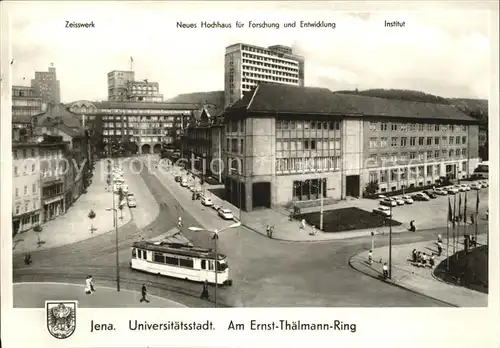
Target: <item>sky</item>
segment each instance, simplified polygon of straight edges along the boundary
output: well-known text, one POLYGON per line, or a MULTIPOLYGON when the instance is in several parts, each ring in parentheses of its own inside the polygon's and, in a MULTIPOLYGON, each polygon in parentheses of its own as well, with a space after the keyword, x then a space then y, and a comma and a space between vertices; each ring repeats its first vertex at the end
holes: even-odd
POLYGON ((224 55, 226 46, 239 42, 263 46, 278 44, 292 46, 295 52, 305 57, 305 86, 327 87, 332 90, 383 88, 412 89, 445 97, 488 98, 490 87, 490 63, 494 40, 490 35, 490 13, 478 2, 459 8, 453 2, 418 5, 414 3, 402 3, 389 7, 374 3, 360 7, 361 3, 282 3, 262 2, 257 3, 165 2, 28 2, 7 3, 10 20, 11 53, 14 60, 12 67, 12 84, 17 85, 29 85, 35 71, 46 71, 52 62, 56 68, 61 90, 61 102, 81 100, 105 100, 107 96, 107 73, 113 70, 129 70, 131 56, 137 80, 145 79, 158 82, 165 99, 184 93, 218 90, 224 90, 224 55), (335 22, 336 28, 295 29, 283 27, 283 23, 301 20, 335 22), (199 21, 232 23, 232 29, 177 29, 176 22, 201 23, 199 21), (249 20, 256 22, 280 22, 280 29, 248 29, 249 20), (95 28, 65 28, 66 22, 94 22, 95 28), (405 22, 405 28, 384 28, 385 20, 405 22), (244 22, 245 28, 236 30, 235 21, 244 22))

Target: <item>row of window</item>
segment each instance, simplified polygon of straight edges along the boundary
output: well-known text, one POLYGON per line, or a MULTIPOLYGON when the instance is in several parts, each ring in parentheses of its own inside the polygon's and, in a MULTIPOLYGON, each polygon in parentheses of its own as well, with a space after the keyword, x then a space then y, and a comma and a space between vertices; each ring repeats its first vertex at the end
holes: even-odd
POLYGON ((75 106, 71 108, 72 112, 84 114, 89 113, 103 113, 123 115, 126 114, 132 114, 155 115, 176 115, 180 116, 182 115, 186 116, 191 115, 191 110, 180 110, 158 109, 135 109, 131 108, 123 109, 99 109, 91 107, 82 106, 80 107, 75 106))
POLYGON ((310 180, 298 181, 293 181, 293 201, 303 201, 319 199, 321 195, 325 198, 327 197, 327 179, 308 179, 310 180))
POLYGON ((337 138, 338 139, 324 140, 309 139, 303 140, 297 140, 293 139, 287 140, 276 140, 276 151, 285 151, 289 150, 293 151, 298 150, 339 150, 341 147, 341 139, 337 138))
MULTIPOLYGON (((377 182, 400 181, 410 179, 416 179, 428 176, 438 177, 442 176, 441 164, 436 165, 418 166, 387 170, 373 171, 369 171, 369 182, 377 182)), ((461 169, 463 172, 467 172, 467 162, 461 162, 461 169)))
MULTIPOLYGON (((260 81, 264 80, 292 84, 298 84, 298 78, 293 78, 274 76, 272 71, 264 69, 255 69, 258 70, 265 70, 257 73, 251 72, 253 73, 243 72, 243 88, 250 88, 247 86, 245 86, 245 83, 249 83, 255 85, 260 81)), ((243 66, 244 69, 251 70, 249 67, 243 66)))
POLYGON ((225 129, 226 133, 244 133, 245 131, 245 125, 244 120, 229 120, 225 125, 225 129))
POLYGON ((444 146, 449 145, 465 145, 467 142, 467 136, 450 136, 448 137, 444 136, 442 137, 380 137, 382 138, 371 137, 369 140, 369 148, 372 149, 382 147, 389 147, 389 138, 390 140, 390 147, 421 146, 425 146, 440 145, 444 146))
MULTIPOLYGON (((119 129, 113 130, 115 129, 107 130, 109 129, 105 129, 101 132, 103 136, 124 135, 140 135, 163 134, 163 133, 162 129, 141 129, 143 130, 135 129, 123 129, 123 131, 119 129)), ((180 130, 177 130, 177 134, 180 134, 180 130)))
MULTIPOLYGON (((257 68, 256 70, 258 71, 260 70, 269 74, 274 74, 278 76, 282 76, 289 77, 293 78, 295 80, 299 79, 297 78, 298 70, 296 71, 289 72, 288 68, 283 67, 275 64, 271 64, 267 66, 270 68, 268 69, 261 69, 257 68)), ((243 64, 243 69, 249 69, 253 66, 250 65, 256 65, 260 66, 261 65, 254 61, 249 59, 244 59, 242 60, 243 64)), ((245 73, 244 71, 244 75, 245 77, 245 73)))
MULTIPOLYGON (((32 194, 36 195, 40 192, 38 192, 38 187, 36 183, 33 183, 32 186, 32 194)), ((29 195, 29 189, 28 185, 24 185, 24 191, 23 189, 24 196, 29 195)), ((20 197, 20 189, 16 187, 15 190, 15 196, 16 198, 20 197)))
POLYGON ((242 59, 252 59, 262 63, 264 66, 268 66, 272 64, 279 65, 283 66, 282 69, 292 71, 298 69, 298 62, 293 60, 277 59, 277 57, 277 53, 271 51, 267 51, 250 48, 247 49, 243 48, 242 59), (253 52, 264 55, 270 56, 275 56, 276 58, 270 57, 263 57, 259 55, 252 54, 246 52, 253 52))
POLYGON ((277 173, 298 173, 316 171, 331 171, 340 170, 341 160, 341 156, 331 156, 329 157, 299 158, 277 158, 275 162, 276 167, 275 168, 277 173))
POLYGON ((316 121, 294 120, 276 120, 276 129, 279 130, 316 130, 333 130, 340 131, 340 121, 316 121))
POLYGON ((388 154, 372 154, 368 157, 371 161, 376 162, 378 158, 383 163, 413 160, 423 160, 437 158, 462 157, 467 157, 467 149, 463 148, 464 149, 456 149, 442 150, 414 152, 404 152, 400 154, 395 153, 390 155, 388 154))
MULTIPOLYGON (((39 200, 35 199, 31 202, 29 201, 25 201, 23 205, 19 203, 15 204, 14 213, 14 215, 24 214, 29 212, 35 210, 39 209, 39 200), (31 206, 31 210, 30 207, 30 203, 32 203, 31 206)), ((37 217, 38 218, 38 215, 36 215, 37 217)), ((37 220, 36 222, 38 222, 38 219, 37 220)))
POLYGON ((13 108, 20 107, 32 107, 38 109, 40 113, 40 111, 42 106, 42 100, 36 100, 18 99, 13 99, 12 102, 12 106, 13 108))
POLYGON ((416 123, 395 123, 381 122, 371 121, 369 124, 370 131, 408 131, 412 132, 419 131, 421 132, 426 131, 428 132, 433 131, 450 131, 452 132, 467 131, 467 126, 465 125, 432 124, 416 123))
POLYGON ((153 261, 159 263, 180 267, 192 268, 194 267, 194 263, 193 259, 172 255, 166 255, 162 253, 154 252, 153 255, 153 261))
POLYGON ((244 147, 244 140, 242 139, 233 139, 235 138, 229 139, 230 138, 226 139, 226 151, 229 153, 243 153, 244 147))
MULTIPOLYGON (((22 176, 31 175, 37 173, 37 169, 39 169, 43 178, 48 177, 53 175, 64 174, 66 167, 66 162, 61 162, 59 163, 48 163, 47 166, 41 165, 38 163, 32 163, 31 165, 25 164, 23 170, 22 176)), ((20 176, 21 174, 18 166, 13 166, 13 176, 16 177, 20 176)))
POLYGON ((64 190, 63 188, 63 184, 56 184, 48 187, 44 187, 42 190, 42 198, 47 199, 45 198, 49 198, 63 194, 64 190))
POLYGON ((23 148, 25 149, 13 149, 12 151, 13 159, 25 159, 30 158, 41 157, 45 159, 49 159, 62 158, 63 156, 63 151, 59 149, 60 150, 49 150, 34 148, 29 149, 23 148))

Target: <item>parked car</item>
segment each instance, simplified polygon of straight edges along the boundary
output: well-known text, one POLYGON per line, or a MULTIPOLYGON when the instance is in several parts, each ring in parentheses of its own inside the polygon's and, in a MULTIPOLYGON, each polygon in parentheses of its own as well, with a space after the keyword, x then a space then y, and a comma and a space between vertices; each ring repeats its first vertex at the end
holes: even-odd
POLYGON ((414 201, 429 201, 430 199, 427 195, 422 192, 415 193, 412 197, 414 201))
POLYGON ((455 185, 454 188, 455 188, 460 192, 465 192, 466 190, 466 188, 462 185, 455 185))
POLYGON ((212 204, 212 209, 216 210, 217 212, 221 207, 222 209, 222 207, 216 204, 214 204, 213 206, 212 204))
POLYGON ((387 206, 391 206, 393 207, 397 206, 397 202, 393 199, 391 198, 385 198, 379 201, 380 206, 381 205, 387 206))
POLYGON ((437 195, 431 190, 427 190, 422 193, 425 193, 429 198, 433 199, 437 198, 437 195))
POLYGON ((470 185, 464 184, 459 185, 464 188, 465 188, 465 191, 470 191, 471 189, 470 185))
POLYGON ((489 186, 489 182, 485 180, 481 181, 480 182, 484 188, 490 187, 489 186))
POLYGON ((442 188, 435 188, 434 191, 435 194, 438 195, 448 195, 448 194, 447 190, 446 190, 442 188))
POLYGON ((128 207, 132 208, 133 207, 135 208, 137 205, 136 201, 134 197, 130 198, 128 200, 128 207))
POLYGON ((404 199, 405 204, 413 204, 414 202, 414 200, 410 197, 411 196, 406 195, 402 196, 403 201, 404 199))
POLYGON ((391 213, 390 208, 383 206, 373 209, 373 213, 376 214, 381 215, 386 217, 390 217, 391 213))
POLYGON ((231 220, 233 219, 233 215, 231 211, 229 209, 221 208, 218 211, 218 215, 224 219, 227 220, 231 220))
POLYGON ((207 197, 203 197, 202 201, 201 199, 201 204, 205 206, 212 206, 214 205, 213 201, 209 198, 207 197))
POLYGON ((470 188, 473 190, 479 190, 483 187, 481 183, 479 182, 473 182, 472 184, 471 182, 470 188))
POLYGON ((393 198, 394 200, 397 204, 398 205, 405 205, 405 200, 403 198, 399 197, 395 197, 393 198))
POLYGON ((377 199, 383 199, 388 198, 384 195, 382 194, 378 194, 374 197, 377 199))
POLYGON ((454 194, 452 195, 459 193, 459 189, 455 188, 457 187, 450 186, 446 188, 446 189, 449 195, 450 194, 454 194))
POLYGON ((176 181, 174 182, 181 182, 182 180, 181 176, 175 176, 174 180, 176 181))
POLYGON ((135 200, 135 197, 133 193, 129 192, 126 194, 127 200, 129 200, 131 199, 135 200))
POLYGON ((183 179, 180 184, 182 187, 187 187, 188 185, 188 183, 186 179, 183 179))

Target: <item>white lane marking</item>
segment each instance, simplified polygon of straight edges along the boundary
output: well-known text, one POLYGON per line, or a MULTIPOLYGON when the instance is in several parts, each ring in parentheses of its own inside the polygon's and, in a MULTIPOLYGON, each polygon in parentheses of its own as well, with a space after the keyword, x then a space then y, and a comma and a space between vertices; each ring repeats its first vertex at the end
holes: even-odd
MULTIPOLYGON (((54 285, 73 286, 80 287, 84 288, 86 286, 83 285, 71 283, 51 282, 16 282, 12 284, 14 285, 12 286, 20 285, 36 285, 43 284, 54 285)), ((155 298, 178 305, 179 307, 183 307, 187 308, 188 307, 178 302, 158 296, 154 295, 149 295, 148 293, 148 297, 155 298)), ((120 289, 120 291, 124 291, 129 292, 140 294, 138 291, 136 291, 125 289, 120 289)), ((115 288, 113 288, 105 286, 100 286, 97 288, 102 288, 106 289, 115 290, 115 288)))

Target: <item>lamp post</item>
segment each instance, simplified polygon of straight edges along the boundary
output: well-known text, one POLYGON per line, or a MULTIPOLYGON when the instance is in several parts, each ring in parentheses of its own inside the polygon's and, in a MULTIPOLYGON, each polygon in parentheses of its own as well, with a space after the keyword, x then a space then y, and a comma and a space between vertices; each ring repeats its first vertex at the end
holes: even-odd
POLYGON ((389 227, 389 279, 392 279, 392 205, 390 205, 389 227))
POLYGON ((189 230, 194 231, 207 231, 213 233, 214 246, 215 260, 214 273, 215 271, 215 278, 214 299, 215 307, 217 307, 217 298, 218 276, 218 245, 219 233, 230 228, 236 228, 242 225, 240 221, 237 222, 232 224, 219 230, 218 229, 210 230, 205 229, 197 227, 189 227, 189 230))
POLYGON ((117 211, 114 207, 112 208, 106 208, 106 211, 112 211, 114 212, 113 221, 114 219, 115 231, 115 239, 116 259, 116 274, 117 290, 119 293, 120 289, 120 283, 119 262, 119 258, 118 237, 118 224, 116 220, 117 220, 117 211))
MULTIPOLYGON (((241 221, 242 211, 242 205, 241 188, 241 184, 239 180, 240 179, 236 180, 237 184, 237 193, 238 199, 239 217, 238 216, 239 221, 241 221)), ((231 168, 231 174, 235 176, 235 177, 237 176, 232 173, 237 173, 237 169, 235 168, 231 168)))

